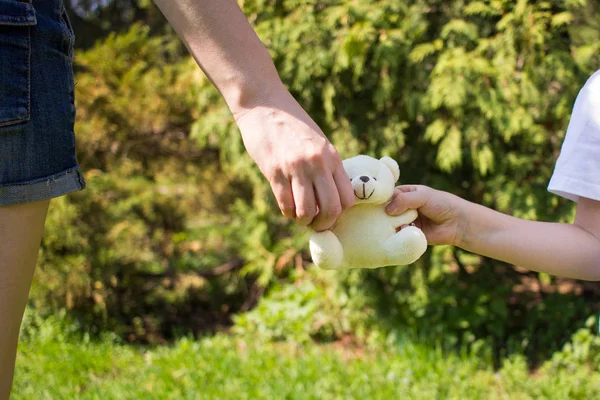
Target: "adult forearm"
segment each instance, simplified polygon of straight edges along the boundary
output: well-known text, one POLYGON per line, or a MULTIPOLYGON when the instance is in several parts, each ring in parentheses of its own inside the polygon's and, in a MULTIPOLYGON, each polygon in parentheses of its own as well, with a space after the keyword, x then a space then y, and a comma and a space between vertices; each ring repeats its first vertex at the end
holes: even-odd
POLYGON ((223 96, 232 112, 236 116, 266 100, 268 94, 278 90, 283 90, 283 86, 268 52, 255 33, 235 0, 154 0, 187 47, 201 68, 223 96))
POLYGON ((590 280, 600 280, 600 243, 593 235, 576 225, 528 221, 509 216, 472 203, 465 203, 464 215, 457 239, 457 245, 463 249, 530 269, 555 275, 590 280))

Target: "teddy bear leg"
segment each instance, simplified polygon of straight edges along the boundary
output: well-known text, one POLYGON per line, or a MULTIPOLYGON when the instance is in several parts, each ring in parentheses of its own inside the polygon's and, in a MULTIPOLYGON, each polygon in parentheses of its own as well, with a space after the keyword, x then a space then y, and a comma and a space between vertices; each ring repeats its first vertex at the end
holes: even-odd
POLYGON ((343 248, 339 240, 333 232, 329 231, 325 231, 323 232, 316 232, 311 236, 309 245, 313 261, 319 268, 326 269, 340 269, 343 263, 343 248))
POLYGON ((389 265, 407 265, 412 263, 419 259, 423 255, 427 248, 427 241, 423 232, 419 228, 412 226, 404 228, 386 241, 385 246, 388 257, 389 265))

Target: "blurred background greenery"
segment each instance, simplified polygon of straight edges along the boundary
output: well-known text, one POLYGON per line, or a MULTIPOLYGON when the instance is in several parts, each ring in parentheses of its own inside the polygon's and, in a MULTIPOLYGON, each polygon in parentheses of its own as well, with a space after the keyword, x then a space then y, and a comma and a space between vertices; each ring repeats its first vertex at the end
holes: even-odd
MULTIPOLYGON (((369 271, 324 272, 312 267, 307 249, 307 233, 281 217, 267 183, 244 151, 239 133, 223 100, 201 72, 150 0, 74 0, 66 2, 77 37, 75 67, 79 161, 86 172, 87 190, 52 202, 26 320, 16 374, 15 398, 201 398, 247 398, 391 398, 402 393, 407 398, 507 398, 587 398, 600 391, 600 351, 595 318, 600 306, 600 287, 594 283, 551 277, 447 247, 431 248, 417 264, 369 271), (337 386, 312 384, 327 375, 342 383, 337 386), (407 378, 407 360, 423 372, 407 378), (276 370, 279 356, 289 375, 276 370), (543 377, 529 383, 522 382, 541 373, 543 377), (163 360, 160 368, 147 360, 163 360)), ((424 183, 521 218, 571 222, 574 205, 546 191, 578 90, 600 65, 600 6, 596 0, 240 0, 240 4, 270 52, 286 85, 346 158, 359 153, 393 157, 401 163, 401 183, 424 183)))

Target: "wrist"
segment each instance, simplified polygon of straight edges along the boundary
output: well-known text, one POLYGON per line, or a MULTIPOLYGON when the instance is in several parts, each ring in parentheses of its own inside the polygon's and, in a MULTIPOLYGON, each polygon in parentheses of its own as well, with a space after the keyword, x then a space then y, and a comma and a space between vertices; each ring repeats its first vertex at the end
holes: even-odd
POLYGON ((478 238, 485 233, 480 231, 481 225, 477 223, 477 211, 478 205, 461 198, 459 198, 457 209, 458 218, 457 219, 456 233, 452 245, 470 251, 476 245, 474 241, 478 238))
POLYGON ((512 217, 510 217, 484 206, 466 201, 464 201, 464 206, 462 204, 460 221, 462 221, 457 229, 457 235, 456 246, 468 251, 480 254, 486 255, 489 244, 495 241, 499 233, 505 232, 507 228, 507 224, 512 217))
POLYGON ((259 76, 248 75, 230 79, 229 82, 219 89, 236 121, 243 115, 249 111, 261 106, 274 106, 278 103, 277 99, 280 99, 288 93, 287 89, 275 71, 269 74, 260 75, 260 73, 254 74, 259 76))

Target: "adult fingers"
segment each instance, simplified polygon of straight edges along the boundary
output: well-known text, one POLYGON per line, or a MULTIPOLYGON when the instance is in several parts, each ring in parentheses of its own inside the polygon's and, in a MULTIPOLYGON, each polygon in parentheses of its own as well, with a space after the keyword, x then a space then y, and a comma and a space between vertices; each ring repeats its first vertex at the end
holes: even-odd
POLYGON ((291 183, 295 206, 296 222, 301 225, 306 226, 310 224, 315 217, 317 208, 315 195, 312 182, 303 175, 298 175, 293 177, 291 183))
POLYGON ((337 218, 342 212, 342 207, 337 187, 332 175, 323 175, 315 177, 314 184, 316 197, 318 204, 319 212, 311 224, 311 228, 318 232, 329 229, 335 222, 337 218))
POLYGON ((274 194, 278 203, 278 205, 283 215, 288 218, 296 218, 296 209, 291 185, 288 179, 282 174, 280 174, 271 180, 271 187, 274 194))
POLYGON ((404 185, 397 187, 390 203, 386 207, 386 212, 391 215, 400 215, 408 209, 418 209, 422 207, 427 203, 428 197, 427 191, 431 189, 422 186, 414 185, 404 185))
POLYGON ((355 195, 349 178, 342 165, 334 172, 333 176, 340 200, 342 212, 353 206, 355 202, 355 195))

